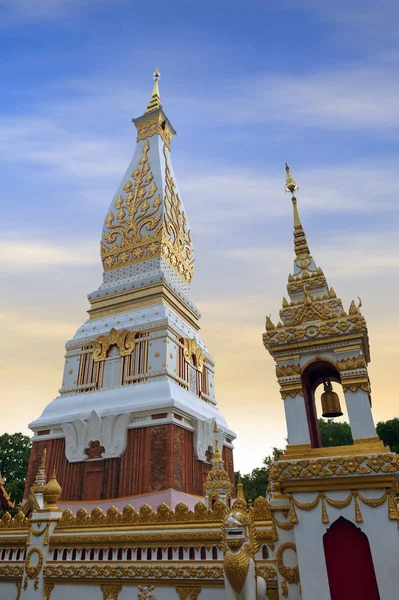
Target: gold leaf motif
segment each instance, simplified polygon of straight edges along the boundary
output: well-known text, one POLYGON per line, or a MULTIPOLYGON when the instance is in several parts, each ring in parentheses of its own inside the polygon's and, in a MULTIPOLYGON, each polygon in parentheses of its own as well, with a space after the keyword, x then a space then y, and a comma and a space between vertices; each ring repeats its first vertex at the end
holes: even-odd
POLYGON ((136 332, 125 330, 118 331, 113 328, 108 335, 103 335, 92 342, 93 354, 93 359, 95 362, 100 361, 105 359, 109 349, 112 345, 116 345, 119 349, 121 356, 127 356, 133 352, 135 345, 135 338, 136 332))
POLYGON ((233 553, 230 549, 225 552, 224 561, 224 571, 227 579, 234 590, 239 596, 245 584, 248 575, 250 563, 250 554, 244 546, 237 553, 233 553))
POLYGON ((184 358, 190 365, 192 356, 195 356, 196 367, 199 372, 203 372, 203 366, 205 358, 205 354, 197 343, 196 338, 184 338, 184 358))

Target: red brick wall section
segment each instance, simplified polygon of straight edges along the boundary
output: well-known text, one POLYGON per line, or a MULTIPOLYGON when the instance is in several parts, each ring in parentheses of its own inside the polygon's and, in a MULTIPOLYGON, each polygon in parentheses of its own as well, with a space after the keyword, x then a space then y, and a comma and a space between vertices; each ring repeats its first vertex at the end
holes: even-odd
MULTIPOLYGON (((57 478, 62 488, 62 500, 92 500, 125 497, 173 488, 186 493, 200 496, 204 495, 204 484, 211 464, 195 459, 193 447, 193 432, 173 424, 169 424, 128 430, 127 448, 120 458, 69 463, 65 455, 65 440, 61 438, 33 442, 25 488, 25 498, 29 497, 29 491, 34 482, 40 463, 44 448, 47 447, 46 473, 49 478, 55 466, 57 478)), ((223 447, 223 458, 232 483, 234 479, 233 453, 231 449, 223 447)))

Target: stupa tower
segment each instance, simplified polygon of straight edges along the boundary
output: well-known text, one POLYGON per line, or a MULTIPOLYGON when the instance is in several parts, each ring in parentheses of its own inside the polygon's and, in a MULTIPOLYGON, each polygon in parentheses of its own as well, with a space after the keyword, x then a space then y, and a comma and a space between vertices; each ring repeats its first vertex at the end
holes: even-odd
POLYGON ((290 301, 283 297, 280 319, 276 326, 268 316, 263 337, 264 345, 275 360, 277 377, 285 409, 288 438, 288 445, 282 457, 276 459, 271 468, 270 502, 289 515, 289 522, 280 535, 287 538, 281 547, 297 553, 301 590, 297 587, 298 580, 287 575, 288 571, 280 570, 285 597, 312 600, 347 600, 356 597, 372 600, 395 598, 399 581, 394 559, 398 536, 397 529, 398 515, 394 492, 395 476, 399 468, 397 456, 384 446, 376 433, 371 408, 370 384, 367 367, 371 357, 366 322, 360 311, 360 304, 352 301, 347 311, 311 255, 299 215, 295 193, 298 187, 286 165, 286 190, 292 194, 294 221, 294 271, 289 276, 287 290, 290 301), (339 398, 333 387, 342 387, 353 439, 353 445, 322 448, 318 424, 315 393, 320 384, 325 387, 321 399, 323 417, 333 418, 342 414, 339 398))
MULTIPOLYGON (((47 447, 47 469, 55 467, 62 490, 61 504, 70 500, 95 500, 133 497, 158 492, 160 500, 172 506, 185 495, 204 496, 204 483, 211 466, 214 442, 213 426, 216 420, 219 430, 219 443, 227 470, 233 481, 232 441, 235 437, 216 407, 214 391, 214 362, 198 333, 200 313, 189 298, 194 262, 192 236, 171 163, 171 141, 176 132, 162 109, 159 91, 159 73, 156 69, 153 92, 145 114, 132 120, 137 130, 137 146, 129 165, 115 193, 105 219, 102 235, 101 254, 104 272, 101 286, 88 296, 90 303, 89 318, 66 345, 65 369, 60 394, 30 426, 34 433, 26 490, 27 496, 40 462, 43 448, 47 447)), ((158 505, 154 496, 152 506, 158 505)))

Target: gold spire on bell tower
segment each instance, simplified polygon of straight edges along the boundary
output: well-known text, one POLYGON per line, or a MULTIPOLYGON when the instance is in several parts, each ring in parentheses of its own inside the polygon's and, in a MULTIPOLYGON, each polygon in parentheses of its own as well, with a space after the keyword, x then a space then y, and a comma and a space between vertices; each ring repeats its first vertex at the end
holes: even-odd
POLYGON ((146 110, 145 113, 147 113, 157 109, 162 108, 160 97, 159 88, 159 80, 161 75, 157 66, 153 75, 154 85, 151 98, 146 110))
POLYGON ((309 256, 310 253, 306 238, 299 215, 297 205, 297 200, 294 193, 300 188, 291 173, 288 164, 285 164, 286 172, 286 181, 285 188, 286 192, 290 192, 292 196, 293 211, 294 219, 294 245, 295 253, 298 258, 304 256, 309 256))

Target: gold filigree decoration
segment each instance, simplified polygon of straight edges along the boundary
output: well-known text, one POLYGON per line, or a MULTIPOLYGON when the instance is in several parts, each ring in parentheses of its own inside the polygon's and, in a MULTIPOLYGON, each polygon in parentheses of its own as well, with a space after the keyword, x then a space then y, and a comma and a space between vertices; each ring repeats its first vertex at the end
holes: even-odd
POLYGON ((272 515, 269 504, 265 498, 260 496, 260 497, 256 498, 253 504, 253 508, 254 512, 253 511, 254 520, 258 522, 261 521, 271 521, 272 515))
POLYGON ((14 582, 16 583, 17 591, 17 595, 16 600, 20 600, 21 593, 22 587, 22 581, 17 581, 19 582, 14 582))
POLYGON ((23 575, 24 567, 21 565, 0 565, 0 577, 19 577, 23 575))
POLYGON ((348 371, 353 370, 362 369, 366 368, 366 363, 363 355, 359 355, 357 356, 348 358, 340 360, 338 360, 337 364, 339 371, 348 371))
POLYGON ((274 567, 270 566, 257 565, 256 568, 256 575, 261 577, 265 579, 274 579, 277 575, 276 569, 274 567))
POLYGON ((119 565, 115 566, 107 565, 71 564, 58 564, 56 565, 47 565, 44 569, 44 576, 50 578, 65 578, 94 579, 99 577, 114 578, 119 579, 123 578, 132 579, 147 579, 154 578, 159 579, 163 578, 170 579, 191 579, 196 578, 200 579, 223 580, 223 568, 219 566, 206 566, 202 565, 194 566, 182 565, 184 566, 140 565, 119 565))
POLYGON ((32 547, 29 551, 26 557, 25 563, 25 567, 26 575, 24 582, 24 590, 26 590, 28 586, 28 580, 34 580, 34 589, 37 590, 39 585, 39 575, 43 567, 44 561, 44 557, 43 553, 41 549, 37 547, 32 547), (36 565, 31 565, 31 561, 33 554, 38 556, 36 565))
POLYGON ((17 513, 13 519, 8 512, 5 513, 0 521, 0 530, 11 530, 30 529, 30 522, 28 518, 26 518, 22 511, 19 508, 17 513))
POLYGON ((137 142, 150 137, 156 134, 158 134, 166 145, 169 150, 170 148, 170 143, 173 136, 174 135, 167 123, 161 114, 156 115, 158 116, 145 120, 139 123, 135 123, 138 133, 137 138, 137 142))
POLYGON ((2 548, 6 547, 10 548, 17 547, 25 547, 26 545, 27 538, 25 537, 12 537, 9 536, 5 537, 0 537, 0 547, 2 548))
POLYGON ((299 364, 292 364, 294 365, 276 366, 276 374, 278 378, 289 377, 289 376, 300 375, 301 373, 301 369, 299 364))
POLYGON ((199 372, 202 372, 205 358, 205 354, 198 344, 195 338, 184 338, 184 357, 186 361, 190 364, 193 356, 195 357, 196 367, 199 372))
POLYGON ((78 529, 140 525, 192 524, 197 523, 203 523, 224 522, 226 508, 225 504, 219 500, 214 503, 212 510, 207 509, 206 505, 202 502, 198 502, 194 507, 192 512, 185 503, 177 504, 174 511, 169 508, 164 502, 154 512, 149 505, 143 505, 138 513, 131 505, 126 505, 120 513, 116 507, 110 507, 105 515, 99 507, 93 509, 90 516, 86 509, 80 508, 75 516, 69 508, 65 510, 57 524, 56 531, 67 528, 78 529))
POLYGON ((144 585, 146 586, 138 586, 138 600, 155 600, 155 596, 154 592, 155 588, 154 586, 148 586, 144 585))
POLYGON ((103 600, 117 600, 119 599, 119 595, 122 590, 122 584, 101 584, 100 587, 103 594, 103 600))
POLYGON ((229 549, 225 552, 224 561, 224 571, 227 579, 234 590, 238 595, 241 593, 248 575, 251 557, 250 553, 245 545, 236 553, 229 549))
POLYGON ((344 392, 349 391, 354 392, 360 389, 366 392, 370 392, 370 385, 368 381, 368 380, 352 382, 349 383, 345 382, 345 379, 342 379, 342 387, 344 392))
POLYGON ((84 535, 52 536, 50 539, 50 549, 79 548, 125 548, 135 548, 140 547, 145 548, 149 547, 154 548, 169 546, 176 549, 180 546, 187 548, 191 546, 199 548, 203 545, 207 547, 214 545, 219 545, 223 542, 220 528, 211 531, 201 532, 192 531, 192 532, 171 531, 163 533, 156 532, 148 533, 141 531, 134 535, 84 535))
POLYGON ((282 593, 283 597, 288 597, 288 592, 287 583, 292 584, 299 584, 299 570, 298 566, 292 567, 285 565, 284 560, 284 552, 289 549, 290 549, 296 552, 296 545, 291 542, 285 542, 279 546, 276 555, 276 562, 278 570, 283 579, 282 582, 282 593))
POLYGON ((113 327, 108 334, 99 336, 96 340, 92 342, 93 354, 93 360, 97 362, 105 359, 110 347, 115 344, 118 348, 121 356, 126 356, 132 353, 135 347, 135 338, 136 332, 127 330, 116 331, 113 327))
POLYGON ((313 502, 303 503, 299 502, 292 494, 289 494, 290 500, 290 522, 295 525, 299 522, 295 508, 305 511, 313 511, 321 501, 322 509, 322 523, 327 525, 330 521, 327 512, 326 503, 334 508, 341 509, 348 507, 354 500, 355 516, 355 521, 362 524, 363 520, 359 504, 359 500, 366 505, 374 508, 382 506, 388 499, 388 519, 399 521, 399 515, 394 493, 390 490, 385 492, 380 498, 366 498, 357 490, 352 490, 344 500, 337 500, 329 498, 325 492, 318 492, 313 502))
POLYGON ((43 592, 43 600, 51 600, 51 594, 55 586, 55 583, 51 582, 46 582, 44 583, 43 592))
POLYGON ((302 385, 298 386, 292 387, 292 383, 289 387, 283 385, 280 389, 281 398, 286 399, 288 396, 294 398, 298 395, 304 396, 302 385))
POLYGON ((273 481, 286 481, 294 479, 305 479, 340 476, 363 475, 369 474, 373 472, 392 473, 396 473, 399 469, 399 456, 391 454, 379 454, 371 457, 366 455, 343 457, 324 458, 312 460, 284 461, 277 461, 272 464, 270 471, 270 479, 273 481))
POLYGON ((201 587, 197 586, 177 586, 176 591, 179 596, 179 600, 197 600, 198 597, 201 591, 201 587))

